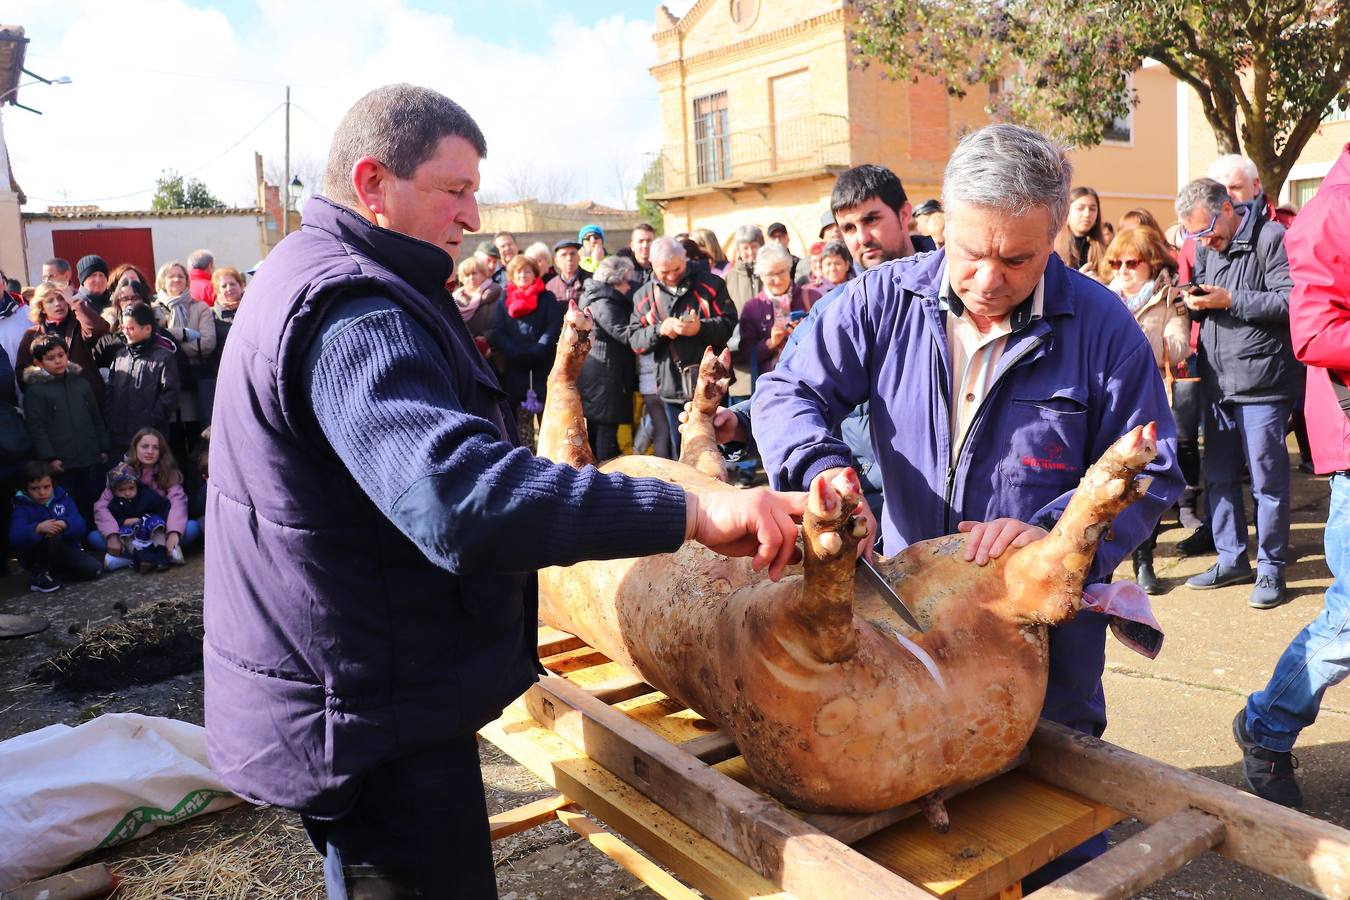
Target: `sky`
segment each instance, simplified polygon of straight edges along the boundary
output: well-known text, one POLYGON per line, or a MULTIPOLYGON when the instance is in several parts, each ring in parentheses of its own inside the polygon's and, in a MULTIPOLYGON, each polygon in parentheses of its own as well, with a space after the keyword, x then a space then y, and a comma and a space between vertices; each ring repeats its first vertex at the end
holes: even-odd
MULTIPOLYGON (((70 76, 70 85, 31 85, 18 91, 19 102, 43 111, 40 116, 6 104, 0 114, 15 176, 28 197, 27 212, 58 204, 95 204, 106 210, 147 208, 160 172, 169 169, 201 180, 227 205, 256 206, 253 152, 262 152, 268 172, 280 173, 284 146, 284 88, 291 85, 291 169, 308 187, 320 175, 334 127, 354 100, 380 84, 405 81, 438 89, 465 107, 484 129, 489 153, 482 165, 481 201, 512 199, 525 190, 548 200, 586 200, 630 207, 644 154, 658 149, 661 133, 655 81, 648 70, 654 63, 655 0, 598 0, 582 5, 530 0, 115 0, 8 0, 3 23, 24 26, 29 42, 25 67, 43 77, 70 76)), ((693 0, 669 0, 669 9, 681 15, 693 0)))

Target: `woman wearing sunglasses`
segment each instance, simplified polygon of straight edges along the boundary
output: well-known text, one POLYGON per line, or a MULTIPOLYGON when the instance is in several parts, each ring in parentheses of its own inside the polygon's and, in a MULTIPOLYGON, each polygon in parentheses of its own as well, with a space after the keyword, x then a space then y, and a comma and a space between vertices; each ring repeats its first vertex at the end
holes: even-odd
MULTIPOLYGON (((1129 309, 1150 343, 1161 375, 1168 388, 1169 397, 1176 401, 1171 389, 1174 378, 1186 378, 1190 326, 1188 313, 1175 286, 1175 263, 1156 229, 1142 227, 1123 230, 1112 240, 1103 257, 1097 274, 1129 309)), ((1163 593, 1153 569, 1153 554, 1157 530, 1134 554, 1135 579, 1148 594, 1163 593)))

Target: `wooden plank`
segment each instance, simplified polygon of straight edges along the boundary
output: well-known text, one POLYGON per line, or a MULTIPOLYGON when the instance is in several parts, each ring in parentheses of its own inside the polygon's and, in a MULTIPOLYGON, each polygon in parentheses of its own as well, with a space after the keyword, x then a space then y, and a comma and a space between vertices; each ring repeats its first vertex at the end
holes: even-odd
POLYGON ((1215 848, 1220 854, 1318 895, 1341 898, 1350 896, 1350 831, 1237 790, 1233 788, 1043 720, 1038 725, 1029 747, 1031 755, 1026 768, 1048 781, 1152 823, 1190 806, 1217 817, 1226 828, 1225 839, 1215 848))
POLYGON ((502 717, 482 729, 482 735, 537 775, 616 830, 697 889, 713 897, 734 900, 766 899, 791 900, 791 896, 779 889, 599 765, 587 759, 577 748, 535 723, 519 701, 507 709, 502 717))
POLYGON ((1172 814, 1079 868, 1029 895, 1029 900, 1122 900, 1180 868, 1196 857, 1212 848, 1224 838, 1224 824, 1215 817, 1191 807, 1172 814))
POLYGON ((946 801, 952 826, 947 834, 938 834, 922 816, 908 819, 865 838, 854 845, 858 851, 939 897, 983 900, 1012 885, 1065 850, 1102 831, 1120 818, 1119 814, 1017 770, 946 801))
POLYGON ((103 864, 94 864, 54 875, 0 893, 0 900, 82 900, 86 898, 105 897, 117 887, 117 877, 103 864))
POLYGON ((581 647, 551 655, 547 657, 541 657, 541 663, 546 669, 555 674, 562 675, 611 663, 609 659, 601 653, 583 644, 581 647))
POLYGON ((582 814, 561 809, 556 812, 557 817, 570 828, 587 839, 590 844, 620 865, 658 895, 669 900, 698 900, 699 895, 685 887, 668 873, 647 859, 606 829, 598 825, 582 814))
POLYGON ((736 756, 739 752, 734 742, 722 732, 713 733, 679 743, 679 747, 682 751, 690 754, 708 764, 713 764, 736 756))
MULTIPOLYGON (((917 803, 908 803, 893 808, 868 814, 808 814, 804 816, 805 821, 824 832, 847 844, 852 844, 867 836, 920 813, 917 803)), ((1007 766, 986 778, 949 787, 937 793, 945 801, 958 794, 965 792, 1015 769, 1026 761, 1027 755, 1023 752, 1007 766)))
POLYGON ((537 654, 542 658, 578 649, 587 646, 582 639, 549 626, 540 626, 538 630, 537 654))
POLYGON ((924 892, 789 814, 781 805, 725 777, 564 680, 546 677, 528 691, 523 699, 533 717, 703 835, 784 890, 806 897, 849 895, 858 898, 894 897, 928 900, 924 892))
POLYGON ((573 803, 566 797, 559 794, 493 815, 489 818, 490 832, 490 840, 495 841, 501 838, 527 830, 554 819, 556 811, 573 803))

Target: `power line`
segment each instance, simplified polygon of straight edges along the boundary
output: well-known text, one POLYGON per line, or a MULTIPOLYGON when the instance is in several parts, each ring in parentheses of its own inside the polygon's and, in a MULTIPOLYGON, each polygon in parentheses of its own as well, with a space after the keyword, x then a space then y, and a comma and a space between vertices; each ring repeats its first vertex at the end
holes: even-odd
POLYGON ((293 109, 299 111, 322 129, 329 132, 334 131, 331 127, 320 121, 302 107, 292 101, 291 105, 293 109))
MULTIPOLYGON (((235 149, 266 123, 285 103, 280 103, 268 112, 263 118, 236 141, 219 154, 201 165, 187 172, 181 173, 181 177, 186 178, 199 173, 225 156, 235 149)), ((57 202, 66 205, 81 205, 125 199, 141 194, 154 191, 157 187, 150 187, 121 195, 97 198, 92 198, 77 202, 64 201, 30 195, 31 199, 39 200, 50 203, 57 202)))

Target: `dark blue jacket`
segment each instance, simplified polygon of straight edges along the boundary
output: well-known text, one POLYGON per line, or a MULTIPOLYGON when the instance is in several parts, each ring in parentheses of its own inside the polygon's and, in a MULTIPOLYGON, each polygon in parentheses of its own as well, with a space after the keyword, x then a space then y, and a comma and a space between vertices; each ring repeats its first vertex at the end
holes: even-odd
POLYGON ((170 513, 170 500, 148 485, 137 482, 137 492, 131 499, 124 499, 113 494, 108 503, 108 512, 115 519, 119 526, 124 524, 127 519, 151 515, 157 516, 167 521, 170 513))
POLYGON ((510 409, 444 287, 452 262, 440 248, 376 226, 322 197, 307 202, 301 228, 274 249, 251 283, 221 362, 213 424, 207 508, 204 669, 208 753, 214 771, 239 795, 319 816, 340 814, 352 803, 364 772, 408 754, 426 752, 476 730, 536 679, 536 569, 591 558, 629 557, 672 551, 684 540, 684 494, 672 484, 557 466, 514 446, 510 409))
POLYGON ((60 539, 78 548, 87 530, 86 524, 74 502, 63 488, 55 486, 52 498, 46 506, 40 505, 22 491, 17 492, 14 498, 14 507, 9 530, 9 545, 12 550, 23 551, 46 539, 35 531, 37 525, 44 521, 58 519, 67 523, 67 529, 60 535, 60 539))
POLYGON ((505 295, 496 305, 492 329, 489 339, 501 373, 501 385, 510 399, 513 409, 523 401, 532 387, 541 403, 545 399, 547 378, 555 356, 565 310, 550 291, 542 291, 538 296, 536 310, 517 319, 508 315, 505 295))
POLYGON ((772 484, 779 489, 802 489, 822 470, 851 464, 850 447, 830 432, 863 401, 870 401, 870 429, 887 501, 880 525, 887 554, 895 554, 911 543, 956 532, 959 521, 1010 517, 1047 527, 1059 517, 1087 467, 1134 426, 1155 420, 1159 428, 1158 456, 1147 470, 1154 480, 1147 496, 1117 518, 1096 557, 1088 580, 1101 580, 1152 532, 1161 514, 1180 494, 1183 484, 1175 456, 1175 425, 1149 344, 1125 306, 1100 284, 1069 270, 1052 254, 1045 272, 1044 315, 1013 332, 1000 359, 993 388, 972 421, 966 441, 953 462, 949 406, 951 363, 939 293, 945 256, 941 251, 883 264, 853 280, 773 372, 761 378, 752 406, 755 436, 772 484))

